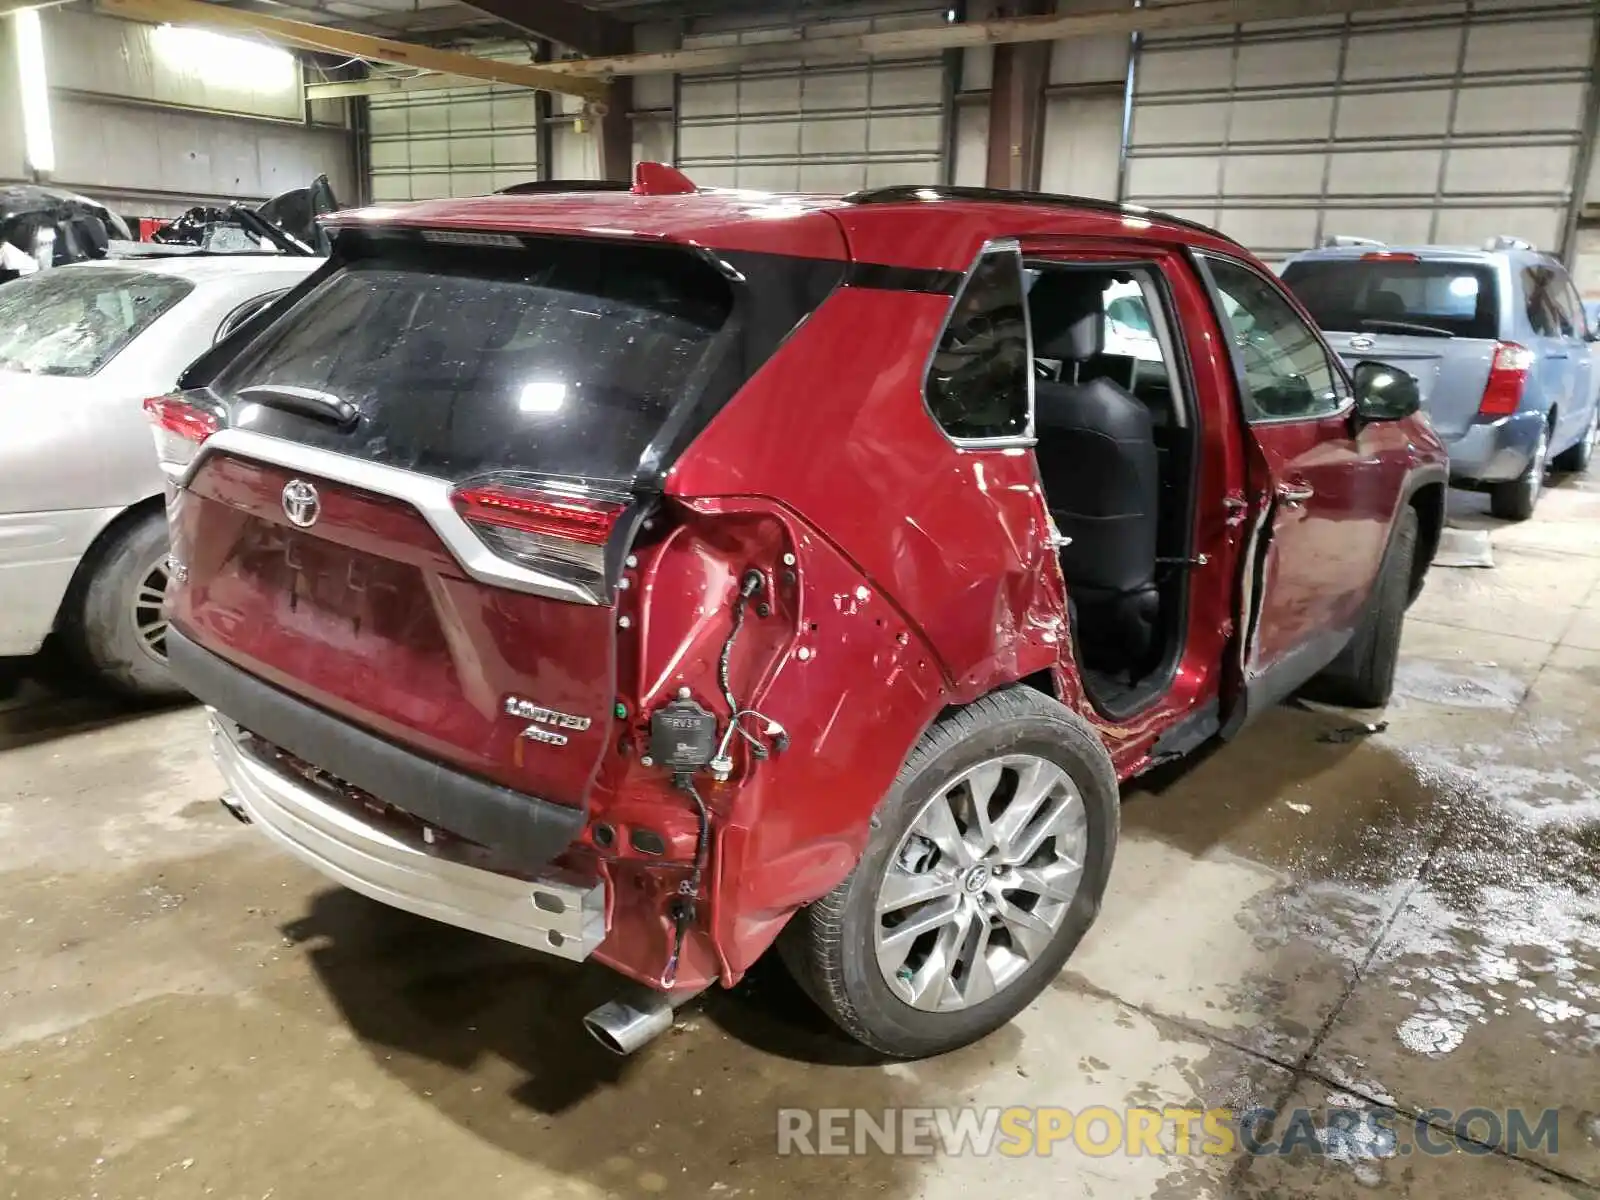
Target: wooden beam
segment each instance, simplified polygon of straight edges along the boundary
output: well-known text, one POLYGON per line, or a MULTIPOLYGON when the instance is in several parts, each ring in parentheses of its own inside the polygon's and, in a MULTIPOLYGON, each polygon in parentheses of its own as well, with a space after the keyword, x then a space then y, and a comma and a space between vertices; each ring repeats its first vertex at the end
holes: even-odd
POLYGON ((590 101, 604 99, 609 89, 604 79, 556 72, 547 67, 495 61, 465 54, 406 43, 190 0, 98 0, 98 11, 131 20, 245 30, 297 48, 323 51, 479 80, 571 94, 590 101))
MULTIPOLYGON (((1435 7, 1439 0, 1296 0, 1292 7, 1283 0, 1175 0, 1142 8, 1092 13, 1014 18, 845 36, 807 38, 801 33, 781 41, 569 60, 550 63, 545 70, 573 76, 606 77, 701 71, 771 62, 856 59, 877 55, 931 54, 950 49, 1265 21, 1435 7)), ((451 82, 423 76, 407 80, 378 80, 310 85, 308 98, 322 99, 457 86, 451 82)))
POLYGON ((555 42, 587 55, 604 55, 622 53, 631 46, 631 31, 623 22, 570 0, 467 0, 469 6, 543 39, 555 42))
POLYGON ((25 10, 58 7, 70 2, 70 0, 0 0, 0 18, 25 10))
POLYGON ((602 58, 581 58, 550 64, 553 70, 600 77, 712 70, 760 63, 862 58, 877 55, 936 53, 940 50, 1091 36, 1341 15, 1352 13, 1437 7, 1438 0, 1292 0, 1188 0, 1119 11, 1011 18, 844 36, 806 37, 802 31, 787 40, 704 47, 602 58))

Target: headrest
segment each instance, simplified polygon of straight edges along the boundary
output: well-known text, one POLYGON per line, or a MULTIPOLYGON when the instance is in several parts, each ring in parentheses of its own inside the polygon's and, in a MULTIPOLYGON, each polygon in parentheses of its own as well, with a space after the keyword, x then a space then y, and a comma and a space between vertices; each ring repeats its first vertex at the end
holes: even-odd
POLYGON ((1041 274, 1030 291, 1029 305, 1034 341, 1034 352, 1037 357, 1073 362, 1086 361, 1103 352, 1105 321, 1103 297, 1108 281, 1101 273, 1077 270, 1047 271, 1041 274))

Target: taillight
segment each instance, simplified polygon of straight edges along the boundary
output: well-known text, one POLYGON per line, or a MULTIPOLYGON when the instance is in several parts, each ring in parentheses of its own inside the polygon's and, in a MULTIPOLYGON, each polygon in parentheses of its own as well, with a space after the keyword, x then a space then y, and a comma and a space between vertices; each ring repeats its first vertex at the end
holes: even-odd
POLYGON ((1509 415, 1518 411, 1527 377, 1534 361, 1533 351, 1515 343, 1501 342, 1496 345, 1487 380, 1478 410, 1480 415, 1495 417, 1509 415))
POLYGON ((452 491, 452 504, 480 540, 495 554, 528 568, 574 583, 599 603, 607 593, 606 546, 628 502, 540 485, 494 481, 466 483, 452 491))
POLYGON ((222 418, 216 410, 178 394, 151 397, 145 400, 143 406, 151 422, 159 463, 164 473, 172 480, 180 478, 194 460, 202 444, 222 427, 222 418))
POLYGON ((1421 262, 1420 258, 1417 254, 1408 252, 1382 251, 1364 253, 1360 257, 1360 261, 1381 262, 1421 262))

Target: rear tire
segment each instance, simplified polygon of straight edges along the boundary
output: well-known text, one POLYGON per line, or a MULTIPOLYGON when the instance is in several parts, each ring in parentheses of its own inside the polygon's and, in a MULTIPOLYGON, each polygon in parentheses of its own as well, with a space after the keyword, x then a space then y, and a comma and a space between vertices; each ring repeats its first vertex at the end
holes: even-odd
POLYGON ((1493 485, 1490 492, 1490 511, 1494 517, 1505 520, 1522 521, 1532 517, 1542 490, 1547 466, 1550 430, 1547 423, 1543 428, 1527 468, 1516 480, 1493 485))
POLYGON ((1565 473, 1584 473, 1590 465, 1597 440, 1600 440, 1600 403, 1596 403, 1584 434, 1576 444, 1554 458, 1552 465, 1555 470, 1565 473))
POLYGON ((167 580, 168 532, 164 512, 158 511, 134 519, 100 550, 97 561, 87 565, 90 574, 77 590, 75 609, 70 614, 65 633, 77 658, 119 692, 138 699, 168 699, 183 695, 183 689, 173 680, 165 661, 164 643, 166 626, 160 604, 167 580))
POLYGON ((1029 687, 1015 686, 982 698, 936 722, 916 745, 874 816, 867 846, 854 871, 831 892, 795 916, 779 941, 780 953, 796 980, 845 1033, 884 1055, 909 1059, 935 1055, 978 1040, 1015 1017, 1053 979, 1097 916, 1116 849, 1120 796, 1110 756, 1088 725, 1057 702, 1029 687), (906 937, 912 925, 927 929, 906 937))
POLYGON ((1392 696, 1405 613, 1408 607, 1417 545, 1419 524, 1416 510, 1408 505, 1400 514, 1374 590, 1357 632, 1338 658, 1319 677, 1313 690, 1316 698, 1351 707, 1376 708, 1386 705, 1392 696))

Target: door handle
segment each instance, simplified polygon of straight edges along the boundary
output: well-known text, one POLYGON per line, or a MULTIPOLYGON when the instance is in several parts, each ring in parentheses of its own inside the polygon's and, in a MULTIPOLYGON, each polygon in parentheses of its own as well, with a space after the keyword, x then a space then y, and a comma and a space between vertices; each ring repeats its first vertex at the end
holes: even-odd
POLYGON ((1297 506, 1312 498, 1315 493, 1312 486, 1302 481, 1285 481, 1277 485, 1275 492, 1278 498, 1287 506, 1297 506))
POLYGON ((1545 357, 1550 360, 1567 360, 1569 356, 1564 352, 1559 353, 1548 353, 1545 357))

